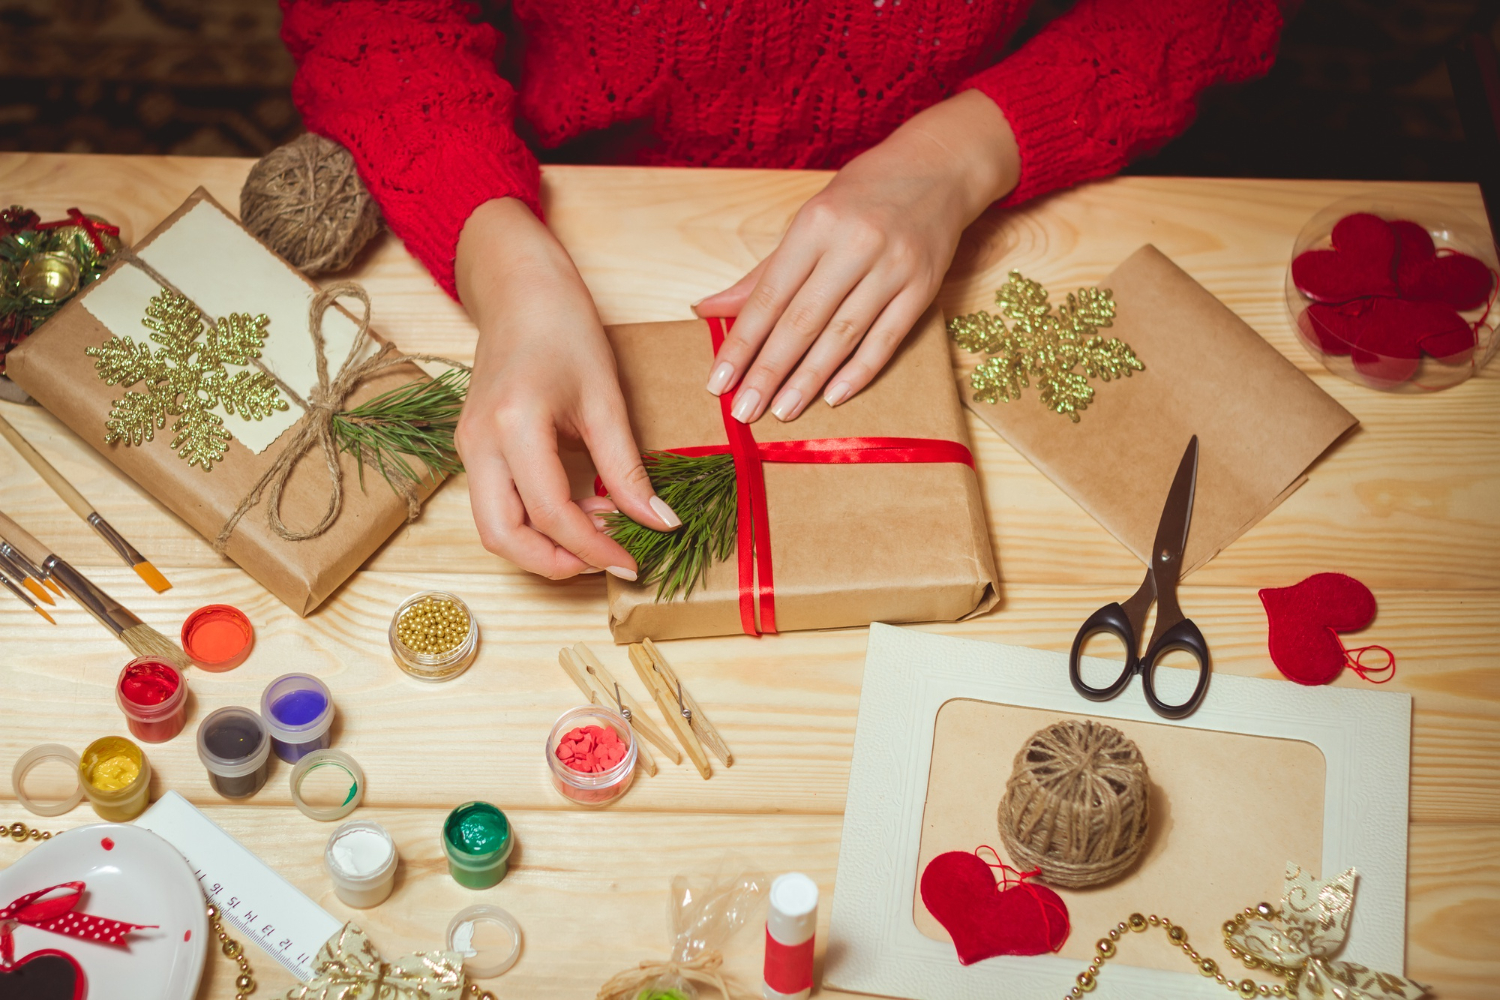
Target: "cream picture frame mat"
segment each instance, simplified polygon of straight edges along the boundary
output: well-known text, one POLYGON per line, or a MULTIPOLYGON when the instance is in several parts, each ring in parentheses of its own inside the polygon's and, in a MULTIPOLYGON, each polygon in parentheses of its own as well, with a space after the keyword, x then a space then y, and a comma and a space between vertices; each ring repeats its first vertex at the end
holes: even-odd
MULTIPOLYGON (((919 1000, 1054 1000, 1068 991, 1081 967, 1078 959, 1056 955, 995 957, 966 967, 959 964, 951 944, 925 936, 916 926, 914 910, 926 800, 939 710, 951 700, 967 699, 1126 722, 1158 723, 1134 681, 1119 698, 1096 704, 1083 700, 1070 686, 1065 654, 950 637, 875 624, 870 631, 823 975, 826 988, 919 1000)), ((1406 861, 1411 717, 1411 697, 1400 693, 1320 687, 1215 674, 1200 709, 1174 727, 1310 742, 1324 755, 1325 777, 1320 872, 1359 869, 1356 901, 1342 958, 1398 973, 1404 969, 1406 861)), ((1179 972, 1113 963, 1092 998, 1186 1000, 1214 996, 1219 988, 1182 964, 1179 972)), ((1110 668, 1104 660, 1084 664, 1085 673, 1097 677, 1110 668)), ((1098 934, 1075 923, 1075 933, 1091 944, 1098 934)), ((1232 900, 1232 908, 1259 900, 1232 900)), ((1198 871, 1182 877, 1214 877, 1198 871)))
MULTIPOLYGON (((1225 948, 1218 927, 1240 907, 1279 899, 1289 859, 1320 875, 1326 771, 1323 753, 1310 742, 1188 728, 1177 724, 1108 719, 1140 748, 1150 776, 1148 837, 1142 858, 1128 874, 1107 885, 1079 890, 1051 886, 1066 903, 1073 931, 1058 954, 1084 967, 1094 956, 1093 942, 1132 911, 1165 915, 1185 928, 1195 949, 1230 970, 1238 967, 1225 948), (1220 864, 1226 856, 1236 859, 1232 867, 1220 864)), ((997 811, 1017 753, 1034 732, 1061 721, 1092 716, 955 698, 938 710, 917 870, 945 851, 972 851, 982 843, 995 847, 1005 862, 1017 867, 998 834, 997 811)), ((1161 940, 1132 939, 1112 964, 1180 971, 1185 967, 1181 952, 1168 946, 1161 940)), ((916 928, 935 941, 950 942, 949 934, 923 906, 919 890, 912 899, 916 928)))

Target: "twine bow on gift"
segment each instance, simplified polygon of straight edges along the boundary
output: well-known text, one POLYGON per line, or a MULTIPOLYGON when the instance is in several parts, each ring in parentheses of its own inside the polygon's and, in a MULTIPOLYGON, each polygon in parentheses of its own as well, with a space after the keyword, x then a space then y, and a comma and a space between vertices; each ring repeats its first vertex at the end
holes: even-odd
POLYGON ((8 904, 0 907, 0 964, 9 966, 14 960, 13 926, 23 925, 88 941, 112 945, 121 945, 129 934, 138 929, 154 929, 157 925, 138 925, 75 911, 86 885, 82 880, 60 884, 20 896, 8 904), (65 894, 49 898, 42 898, 62 889, 65 894))
POLYGON ((597 993, 595 1000, 635 1000, 638 994, 657 981, 676 978, 702 986, 715 988, 725 1000, 733 1000, 735 994, 722 975, 723 956, 719 951, 710 949, 687 961, 663 960, 642 961, 637 968, 619 973, 606 982, 597 993))
POLYGON ((1328 882, 1316 881, 1297 864, 1288 863, 1279 924, 1263 917, 1252 917, 1228 935, 1231 946, 1287 973, 1292 997, 1337 1000, 1413 1000, 1427 994, 1426 988, 1402 976, 1372 970, 1360 964, 1332 958, 1344 945, 1352 912, 1356 871, 1352 867, 1328 882))
POLYGON ((288 991, 284 1000, 461 1000, 466 985, 461 956, 453 952, 416 953, 402 956, 393 962, 383 961, 362 930, 352 923, 347 923, 319 950, 311 980, 288 991))

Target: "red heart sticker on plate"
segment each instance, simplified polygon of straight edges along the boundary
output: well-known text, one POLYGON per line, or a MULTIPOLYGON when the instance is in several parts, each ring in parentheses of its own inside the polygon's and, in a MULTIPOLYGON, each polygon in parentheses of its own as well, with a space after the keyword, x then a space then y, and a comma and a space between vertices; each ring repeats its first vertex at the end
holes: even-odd
POLYGON ((998 955, 1033 955, 1057 951, 1065 943, 1070 929, 1067 907, 1060 897, 1049 888, 1028 881, 1029 873, 1003 890, 996 880, 990 866, 974 853, 953 851, 936 856, 924 869, 919 886, 924 905, 952 937, 960 964, 967 965, 998 955))

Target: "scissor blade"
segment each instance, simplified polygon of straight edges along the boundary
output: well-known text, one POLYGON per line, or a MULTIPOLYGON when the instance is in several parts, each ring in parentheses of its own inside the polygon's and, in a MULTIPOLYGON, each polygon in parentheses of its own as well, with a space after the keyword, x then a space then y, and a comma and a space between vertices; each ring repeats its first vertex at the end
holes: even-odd
POLYGON ((1191 439, 1181 460, 1166 500, 1153 547, 1152 558, 1153 571, 1158 575, 1158 584, 1163 583, 1162 576, 1174 581, 1180 576, 1182 555, 1184 551, 1189 531, 1194 500, 1198 454, 1198 440, 1195 434, 1191 439))

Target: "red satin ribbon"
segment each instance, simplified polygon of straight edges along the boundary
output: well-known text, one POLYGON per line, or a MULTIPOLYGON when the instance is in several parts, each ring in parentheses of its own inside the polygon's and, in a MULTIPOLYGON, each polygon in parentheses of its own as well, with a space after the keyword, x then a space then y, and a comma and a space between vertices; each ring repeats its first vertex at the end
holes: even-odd
MULTIPOLYGON (((956 442, 939 439, 874 436, 799 440, 758 443, 748 426, 732 416, 733 396, 726 394, 718 397, 728 444, 667 449, 673 453, 691 457, 730 453, 735 464, 737 496, 737 546, 739 585, 739 608, 743 631, 750 636, 776 632, 773 571, 766 490, 763 467, 764 462, 808 464, 947 463, 959 463, 975 467, 970 449, 956 442), (760 611, 759 628, 756 621, 756 605, 760 611)), ((713 348, 716 355, 734 319, 708 318, 713 348)), ((604 487, 596 481, 596 492, 604 496, 604 487)))
POLYGON ((105 222, 98 222, 89 218, 76 207, 67 209, 68 218, 49 222, 39 222, 35 227, 38 231, 75 225, 84 230, 93 246, 96 254, 102 256, 108 252, 99 233, 117 237, 121 234, 119 227, 105 222))
POLYGON ((13 962, 12 924, 20 924, 85 940, 114 945, 121 944, 133 930, 153 928, 157 925, 137 925, 74 911, 85 887, 85 882, 77 881, 57 885, 21 896, 0 909, 0 961, 7 965, 13 962), (69 890, 63 895, 47 899, 41 898, 57 890, 69 890))

